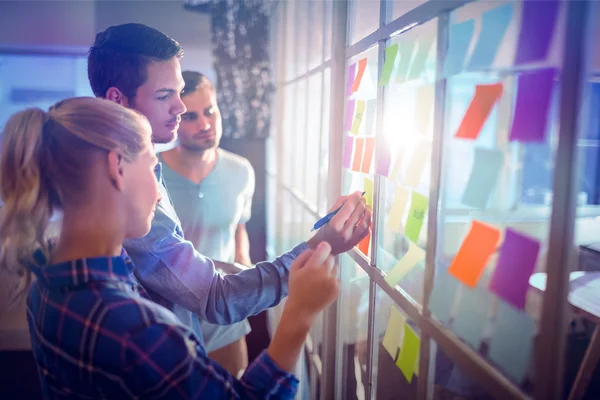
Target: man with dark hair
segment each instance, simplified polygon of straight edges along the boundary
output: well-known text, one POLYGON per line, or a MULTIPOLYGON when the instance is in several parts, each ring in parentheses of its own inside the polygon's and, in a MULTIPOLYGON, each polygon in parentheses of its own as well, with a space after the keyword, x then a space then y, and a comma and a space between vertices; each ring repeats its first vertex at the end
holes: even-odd
MULTIPOLYGON (((156 210, 150 233, 141 239, 126 240, 125 248, 135 263, 137 277, 155 301, 174 311, 183 323, 191 327, 202 338, 198 318, 213 324, 226 325, 241 321, 279 303, 287 295, 289 267, 294 259, 309 248, 314 249, 324 240, 330 244, 333 254, 339 254, 352 248, 370 232, 371 212, 366 206, 360 192, 340 197, 334 207, 343 207, 331 221, 306 242, 300 244, 272 262, 263 262, 236 275, 220 276, 215 269, 214 263, 196 251, 192 243, 184 239, 180 223, 162 179, 161 164, 156 170, 161 200, 156 210)), ((112 27, 98 34, 89 54, 88 65, 89 78, 96 95, 138 110, 148 118, 153 130, 153 140, 158 143, 166 143, 175 139, 181 116, 186 110, 180 96, 184 86, 180 64, 181 48, 177 42, 155 29, 139 24, 127 24, 112 27)))

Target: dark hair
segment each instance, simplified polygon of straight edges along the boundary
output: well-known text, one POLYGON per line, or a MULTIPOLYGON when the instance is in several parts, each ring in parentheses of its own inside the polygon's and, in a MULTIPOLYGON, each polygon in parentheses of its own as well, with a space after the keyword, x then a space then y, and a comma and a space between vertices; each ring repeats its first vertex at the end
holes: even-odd
POLYGON ((211 81, 203 74, 199 72, 191 71, 183 71, 182 74, 185 84, 183 91, 181 95, 183 97, 190 94, 194 92, 198 89, 203 87, 207 87, 214 91, 214 87, 211 81))
POLYGON ((134 99, 138 88, 144 84, 147 78, 147 65, 153 61, 166 61, 176 57, 179 58, 183 57, 183 49, 179 43, 165 34, 155 29, 139 23, 129 23, 110 27, 103 32, 97 33, 94 45, 89 49, 88 62, 88 76, 92 90, 97 97, 105 97, 106 93, 110 87, 116 87, 130 100, 134 99))

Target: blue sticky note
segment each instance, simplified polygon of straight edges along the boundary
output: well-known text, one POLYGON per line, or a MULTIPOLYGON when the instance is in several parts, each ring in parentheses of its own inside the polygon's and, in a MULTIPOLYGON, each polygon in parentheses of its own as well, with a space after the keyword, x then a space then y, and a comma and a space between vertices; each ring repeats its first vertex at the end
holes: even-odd
POLYGON ((489 358, 495 363, 510 377, 517 383, 522 383, 527 373, 531 356, 532 350, 533 335, 535 334, 535 321, 527 314, 522 312, 503 302, 499 302, 499 311, 495 322, 489 350, 489 358))
POLYGON ((520 30, 517 49, 515 57, 515 65, 520 65, 533 62, 537 62, 545 60, 550 52, 553 37, 561 6, 561 2, 556 0, 549 1, 523 0, 522 5, 521 30, 520 30))
POLYGON ((491 295, 478 287, 472 289, 466 286, 462 286, 461 296, 457 313, 453 323, 453 330, 458 337, 462 339, 476 350, 479 350, 483 333, 483 329, 488 320, 491 309, 491 295))
POLYGON ((504 154, 501 150, 481 148, 475 148, 475 153, 473 165, 468 182, 462 197, 462 204, 481 209, 486 207, 492 192, 496 185, 500 175, 501 170, 504 164, 504 154))
POLYGON ((461 23, 451 25, 449 29, 449 44, 444 67, 444 75, 447 76, 453 75, 461 72, 474 31, 475 23, 475 19, 470 19, 461 23))
POLYGON ((505 36, 506 32, 514 13, 514 5, 511 3, 494 8, 482 14, 482 28, 478 40, 472 53, 468 68, 470 70, 485 68, 490 67, 494 61, 499 48, 505 36))
POLYGON ((454 301, 459 285, 459 281, 449 275, 445 271, 435 275, 437 275, 430 297, 429 308, 433 316, 442 323, 446 324, 450 318, 454 301))

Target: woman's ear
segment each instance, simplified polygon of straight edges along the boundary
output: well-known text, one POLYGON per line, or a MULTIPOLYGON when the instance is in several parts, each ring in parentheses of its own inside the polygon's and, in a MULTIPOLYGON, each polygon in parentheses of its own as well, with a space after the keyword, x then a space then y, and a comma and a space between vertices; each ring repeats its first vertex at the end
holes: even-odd
POLYGON ((118 191, 123 191, 124 187, 123 160, 121 155, 114 151, 110 151, 108 154, 108 170, 110 178, 113 184, 118 191))
POLYGON ((110 87, 107 91, 105 97, 108 100, 112 101, 125 107, 129 107, 129 104, 128 99, 118 88, 114 87, 110 87))

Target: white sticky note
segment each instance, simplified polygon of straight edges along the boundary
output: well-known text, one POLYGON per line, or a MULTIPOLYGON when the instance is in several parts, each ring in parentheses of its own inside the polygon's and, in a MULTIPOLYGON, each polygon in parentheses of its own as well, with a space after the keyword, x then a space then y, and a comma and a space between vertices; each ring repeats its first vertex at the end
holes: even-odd
POLYGON ((401 342, 403 330, 404 328, 405 318, 395 307, 391 306, 390 309, 390 313, 384 337, 382 344, 386 350, 395 361, 396 355, 401 342))
POLYGON ((415 244, 409 241, 409 248, 407 252, 387 274, 385 280, 390 286, 394 287, 421 261, 425 258, 425 251, 415 244))
POLYGON ((409 166, 406 175, 402 181, 405 186, 414 188, 419 185, 425 167, 430 160, 431 143, 426 140, 420 140, 416 146, 413 152, 409 166))
POLYGON ((458 310, 453 323, 453 330, 457 336, 473 347, 475 350, 479 350, 482 338, 484 326, 488 321, 491 309, 491 295, 477 287, 473 289, 463 285, 458 310))

